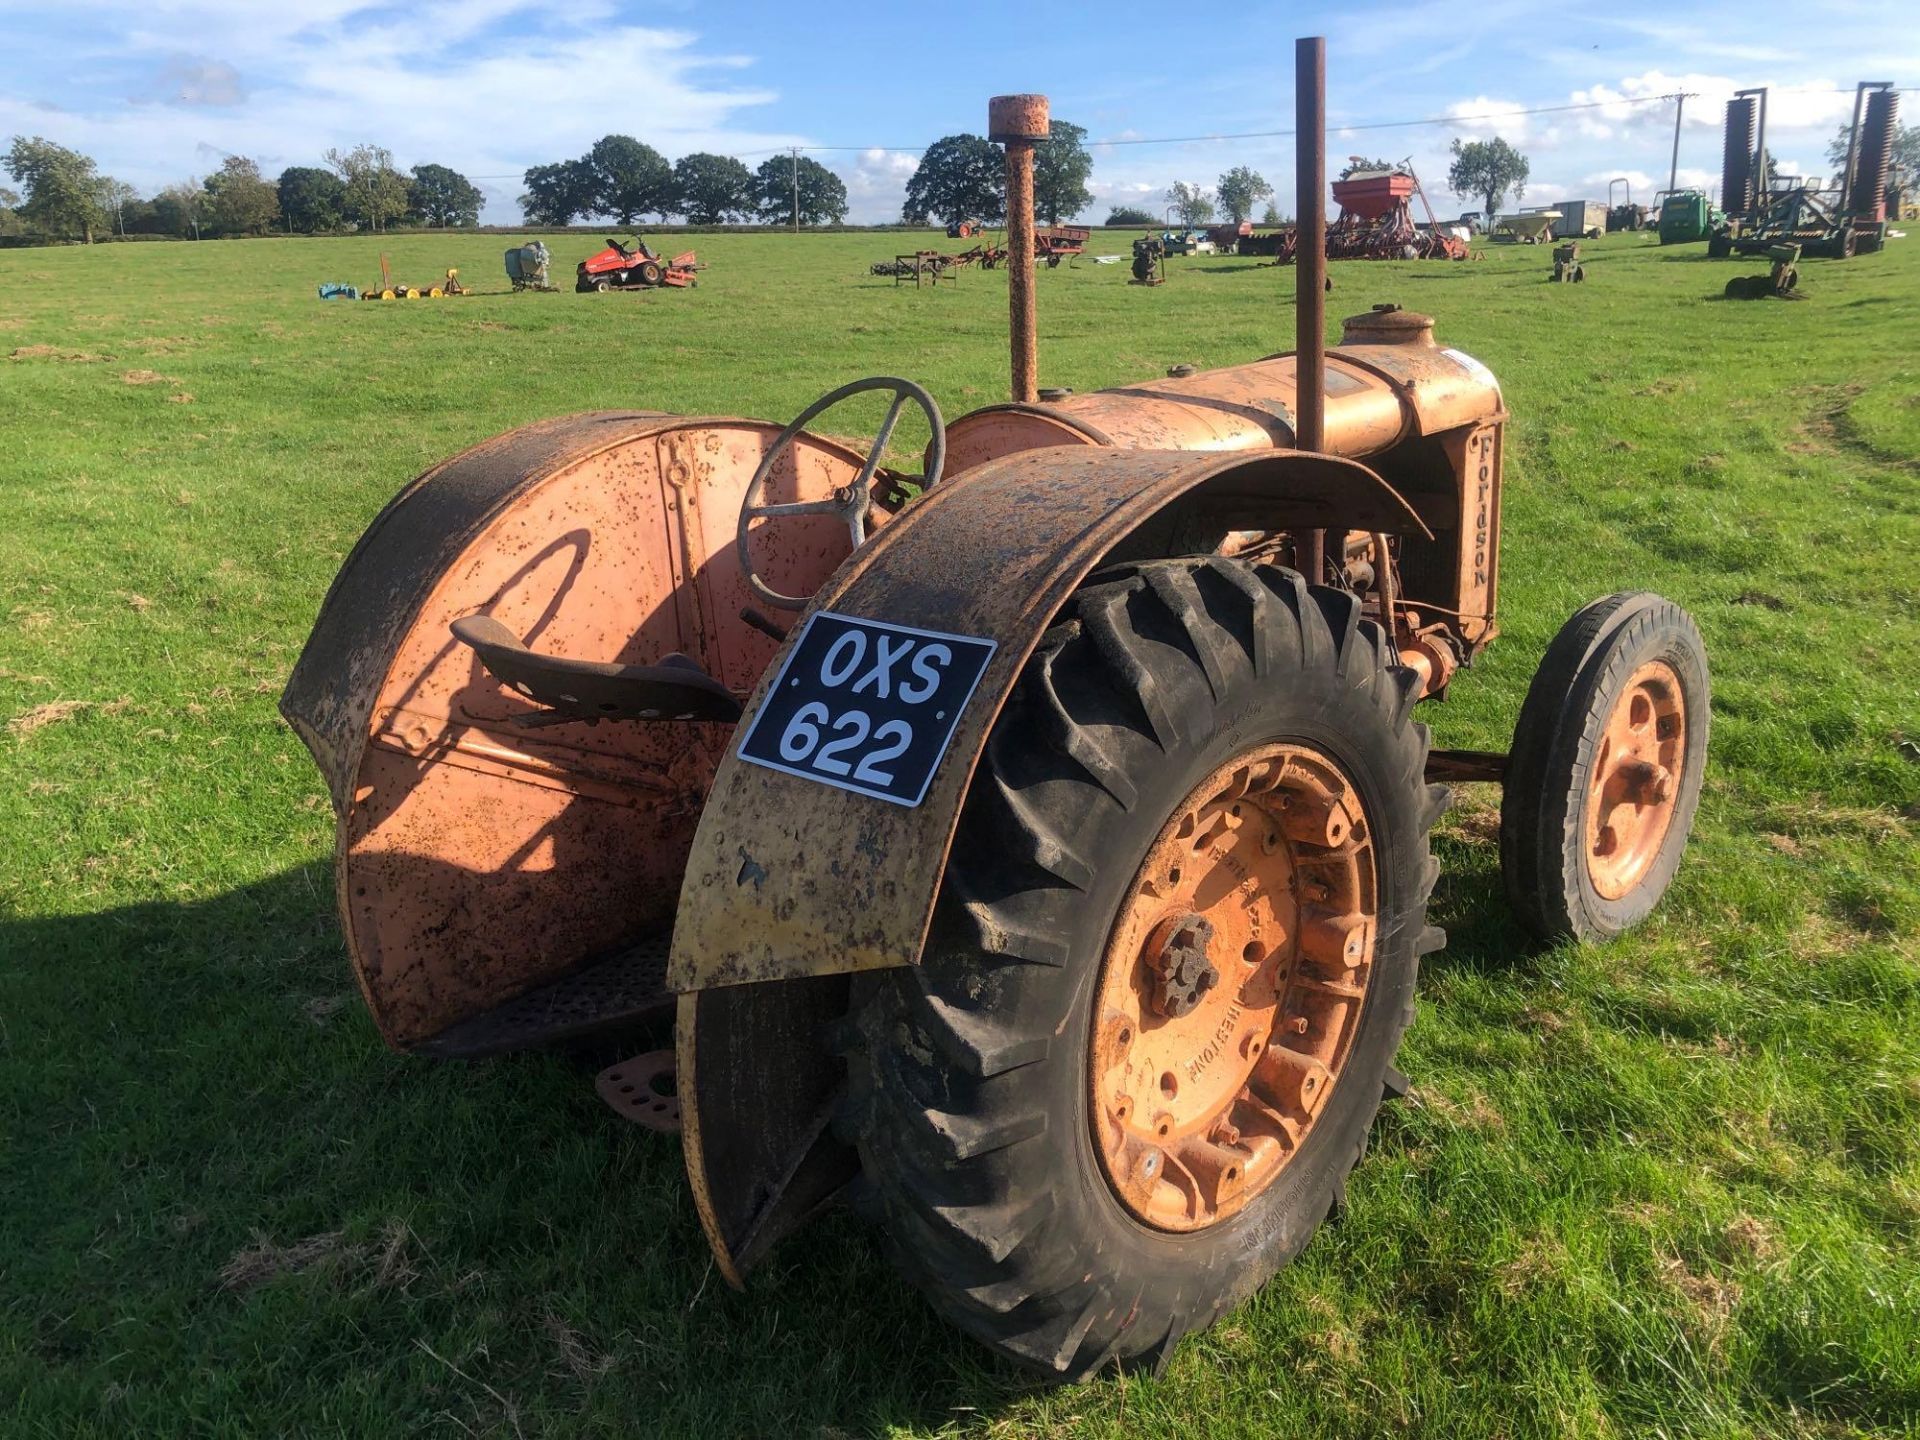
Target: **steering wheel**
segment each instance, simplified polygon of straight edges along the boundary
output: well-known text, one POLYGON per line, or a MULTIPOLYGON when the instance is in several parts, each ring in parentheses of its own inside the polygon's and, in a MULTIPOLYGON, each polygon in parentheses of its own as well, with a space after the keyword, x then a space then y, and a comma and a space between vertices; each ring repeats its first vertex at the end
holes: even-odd
POLYGON ((811 514, 833 514, 845 520, 855 549, 864 542, 872 481, 900 413, 910 399, 920 407, 930 424, 932 439, 927 451, 923 489, 930 488, 940 480, 945 454, 944 424, 938 406, 927 391, 911 381, 895 377, 870 377, 846 384, 824 395, 789 423, 766 451, 743 496, 736 532, 736 547, 743 574, 754 593, 771 606, 786 610, 802 610, 810 597, 787 596, 771 589, 755 572, 748 542, 749 526, 756 518, 811 514), (766 504, 760 503, 767 482, 779 458, 788 450, 810 422, 829 409, 853 395, 876 390, 892 391, 895 398, 878 430, 857 478, 824 500, 766 504))

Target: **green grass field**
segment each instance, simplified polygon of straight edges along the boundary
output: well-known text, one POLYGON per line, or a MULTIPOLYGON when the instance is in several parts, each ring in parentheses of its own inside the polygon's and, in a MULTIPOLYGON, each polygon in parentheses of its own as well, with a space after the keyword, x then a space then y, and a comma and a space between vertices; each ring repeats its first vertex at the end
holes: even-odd
MULTIPOLYGON (((1656 588, 1697 615, 1714 663, 1713 758, 1690 858, 1648 926, 1605 948, 1535 948, 1504 911, 1494 841, 1498 794, 1471 786, 1443 825, 1437 915, 1453 942, 1425 964, 1420 1017, 1400 1058, 1416 1089, 1383 1115, 1344 1218, 1240 1312, 1182 1347, 1165 1374, 1042 1389, 937 1322, 844 1216, 791 1243, 737 1296, 711 1270, 674 1145, 604 1109, 579 1062, 548 1056, 442 1066, 386 1052, 358 1004, 332 914, 329 814, 316 773, 273 705, 328 583, 359 532, 408 477, 462 446, 537 417, 611 406, 787 418, 839 381, 874 372, 918 377, 953 415, 1004 395, 1005 275, 979 272, 919 294, 865 274, 909 236, 698 236, 709 269, 697 291, 597 296, 492 293, 391 305, 317 302, 315 283, 376 276, 376 240, 268 241, 0 251, 0 1434, 318 1434, 1482 1436, 1920 1434, 1920 239, 1850 262, 1807 262, 1800 302, 1722 303, 1726 278, 1764 268, 1624 235, 1591 245, 1586 285, 1549 285, 1545 250, 1498 247, 1477 263, 1336 264, 1331 316, 1399 300, 1497 372, 1511 413, 1500 642, 1428 717, 1440 744, 1503 749, 1533 666, 1558 624, 1585 600, 1621 588, 1656 588)), ((1196 257, 1156 291, 1127 286, 1125 265, 1040 272, 1043 382, 1085 389, 1292 347, 1292 272, 1196 257)), ((502 290, 499 237, 398 237, 395 273, 502 290)), ((552 238, 560 283, 595 241, 552 238)))

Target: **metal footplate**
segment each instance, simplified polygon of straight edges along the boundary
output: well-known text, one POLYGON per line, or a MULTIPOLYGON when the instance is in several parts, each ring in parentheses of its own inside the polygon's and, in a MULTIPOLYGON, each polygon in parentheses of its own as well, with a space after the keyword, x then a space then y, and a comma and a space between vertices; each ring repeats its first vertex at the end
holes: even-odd
POLYGON ((517 724, 532 726, 611 720, 738 720, 742 709, 737 698, 689 657, 672 653, 653 666, 638 666, 538 654, 528 649, 504 624, 486 615, 469 615, 451 622, 453 635, 476 652, 489 673, 516 692, 548 708, 516 719, 517 724))
POLYGON ((434 1058, 472 1058, 574 1041, 624 1025, 660 1016, 673 998, 663 987, 669 940, 663 936, 648 939, 452 1026, 412 1048, 415 1053, 434 1058))

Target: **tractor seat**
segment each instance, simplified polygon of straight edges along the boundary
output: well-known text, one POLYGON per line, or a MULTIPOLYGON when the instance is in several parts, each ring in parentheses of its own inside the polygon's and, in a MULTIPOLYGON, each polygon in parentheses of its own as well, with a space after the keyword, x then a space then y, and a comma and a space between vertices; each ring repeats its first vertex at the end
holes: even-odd
POLYGON ((742 705, 728 689, 685 654, 668 654, 656 665, 638 666, 538 654, 528 649, 505 625, 490 616, 475 614, 451 622, 453 636, 476 652, 488 672, 505 686, 547 708, 514 717, 514 723, 530 727, 605 720, 682 721, 697 720, 738 721, 742 705))

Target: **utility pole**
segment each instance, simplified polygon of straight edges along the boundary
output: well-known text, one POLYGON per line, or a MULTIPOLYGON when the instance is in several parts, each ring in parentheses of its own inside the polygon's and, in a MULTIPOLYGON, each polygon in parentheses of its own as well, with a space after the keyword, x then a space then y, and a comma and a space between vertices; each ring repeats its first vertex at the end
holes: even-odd
POLYGON ((1675 95, 1676 107, 1674 135, 1668 192, 1670 192, 1677 186, 1677 164, 1681 130, 1681 122, 1685 99, 1689 98, 1687 92, 1675 95))
POLYGON ((797 169, 798 147, 791 147, 792 220, 793 231, 797 236, 798 228, 798 194, 797 169))

